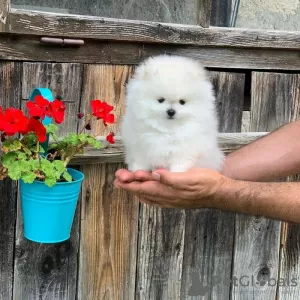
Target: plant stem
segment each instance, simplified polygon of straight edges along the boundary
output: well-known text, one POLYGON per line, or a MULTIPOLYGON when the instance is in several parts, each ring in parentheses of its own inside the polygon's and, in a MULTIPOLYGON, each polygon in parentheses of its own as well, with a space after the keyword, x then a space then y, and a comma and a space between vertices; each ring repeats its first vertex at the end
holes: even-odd
POLYGON ((88 115, 85 121, 85 123, 81 130, 80 130, 79 134, 83 133, 84 130, 87 125, 88 125, 92 118, 92 116, 88 115))

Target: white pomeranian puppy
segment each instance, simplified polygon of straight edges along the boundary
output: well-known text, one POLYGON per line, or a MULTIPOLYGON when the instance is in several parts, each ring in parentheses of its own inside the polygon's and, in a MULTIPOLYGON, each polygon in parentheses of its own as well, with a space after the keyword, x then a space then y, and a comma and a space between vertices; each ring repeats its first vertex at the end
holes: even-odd
POLYGON ((161 55, 149 58, 138 66, 133 76, 128 83, 126 93, 126 107, 121 126, 121 134, 125 149, 125 161, 130 171, 143 170, 151 171, 157 168, 165 168, 173 172, 183 172, 195 167, 220 170, 223 160, 223 154, 218 147, 217 137, 218 129, 218 123, 213 90, 211 82, 207 78, 206 72, 199 62, 185 57, 161 55))

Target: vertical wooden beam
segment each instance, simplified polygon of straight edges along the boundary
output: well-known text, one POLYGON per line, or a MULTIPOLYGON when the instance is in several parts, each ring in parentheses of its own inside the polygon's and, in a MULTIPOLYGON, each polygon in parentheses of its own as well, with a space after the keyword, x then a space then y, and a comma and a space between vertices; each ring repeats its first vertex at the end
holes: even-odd
POLYGON ((210 25, 211 14, 212 4, 212 0, 197 0, 198 9, 197 21, 197 25, 199 25, 205 28, 208 28, 210 25))
MULTIPOLYGON (((17 188, 17 182, 11 181, 10 179, 6 179, 0 182, 0 299, 12 300, 13 282, 13 266, 14 246, 15 230, 16 210, 17 188)), ((0 62, 0 106, 5 108, 10 107, 19 107, 21 100, 21 83, 22 63, 9 62, 11 63, 4 62, 0 62)))
MULTIPOLYGON (((230 286, 232 263, 234 240, 235 215, 231 213, 214 210, 200 209, 186 211, 185 233, 182 280, 181 295, 181 299, 185 299, 189 296, 196 299, 225 299, 229 299, 230 291, 230 286)), ((245 75, 241 73, 240 74, 220 72, 210 72, 211 77, 216 93, 220 123, 220 132, 237 132, 241 130, 241 125, 243 105, 245 75)))
POLYGON ((185 211, 178 209, 164 209, 143 204, 141 204, 140 227, 138 254, 137 278, 136 291, 136 299, 140 300, 147 299, 170 299, 175 300, 184 299, 180 297, 182 273, 182 266, 184 243, 185 219, 185 211))
POLYGON ((11 0, 1 0, 0 5, 0 32, 3 32, 8 31, 8 17, 10 5, 11 0))
MULTIPOLYGON (((71 238, 65 242, 54 244, 44 244, 34 243, 27 240, 23 237, 22 217, 20 211, 19 201, 18 203, 18 213, 16 233, 16 239, 14 285, 14 300, 22 299, 27 300, 38 299, 41 297, 48 299, 67 300, 76 298, 77 280, 77 261, 79 249, 79 239, 80 201, 78 205, 72 229, 71 238)), ((59 94, 66 100, 67 112, 66 117, 66 124, 60 134, 62 135, 71 131, 77 132, 76 114, 79 110, 80 104, 80 96, 82 80, 82 64, 70 64, 24 63, 23 69, 22 88, 22 106, 24 107, 33 87, 49 87, 53 91, 54 95, 59 94)))
MULTIPOLYGON (((284 124, 292 121, 299 120, 300 116, 300 74, 287 74, 255 73, 254 80, 260 80, 259 84, 264 91, 259 98, 261 97, 260 105, 258 109, 261 110, 265 117, 262 119, 267 120, 271 127, 264 123, 262 129, 272 130, 284 124)), ((282 222, 281 224, 280 251, 279 265, 277 268, 279 270, 276 299, 285 300, 295 300, 300 298, 300 287, 299 283, 300 263, 300 225, 282 222)), ((299 181, 299 175, 287 178, 288 181, 299 181)), ((278 247, 274 250, 271 249, 263 251, 276 251, 278 247)))
MULTIPOLYGON (((126 167, 122 164, 104 164, 100 165, 91 165, 82 167, 86 178, 83 189, 81 221, 80 261, 78 299, 82 300, 97 299, 114 299, 118 300, 129 299, 134 299, 135 287, 138 222, 139 202, 130 195, 121 190, 114 189, 113 183, 117 169, 126 167)), ((82 92, 82 112, 90 112, 90 101, 94 99, 102 99, 115 106, 116 120, 119 124, 120 117, 123 113, 124 109, 125 84, 132 71, 132 66, 86 65, 84 72, 84 82, 82 92)), ((103 135, 107 133, 112 127, 106 129, 100 124, 91 123, 92 132, 103 135)), ((112 129, 118 134, 119 130, 118 125, 112 129)))
MULTIPOLYGON (((234 265, 233 274, 238 278, 245 276, 239 285, 233 286, 232 293, 232 298, 237 299, 255 299, 259 300, 270 299, 277 299, 276 293, 279 276, 279 262, 280 234, 281 222, 261 217, 237 215, 234 265), (249 285, 245 286, 248 280, 249 285), (267 281, 272 278, 270 282, 267 281)), ((299 101, 292 94, 292 87, 291 82, 294 75, 258 72, 253 72, 252 77, 251 114, 249 131, 272 131, 291 120, 295 110, 298 105, 294 101, 299 101)))

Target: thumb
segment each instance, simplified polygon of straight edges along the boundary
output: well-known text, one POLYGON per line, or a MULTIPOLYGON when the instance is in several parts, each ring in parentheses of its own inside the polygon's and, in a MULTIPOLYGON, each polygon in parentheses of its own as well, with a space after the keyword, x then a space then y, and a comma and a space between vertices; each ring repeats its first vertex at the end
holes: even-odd
POLYGON ((152 176, 154 180, 159 181, 164 184, 168 185, 172 187, 178 187, 182 182, 182 177, 181 173, 174 173, 164 169, 158 169, 152 172, 152 176))

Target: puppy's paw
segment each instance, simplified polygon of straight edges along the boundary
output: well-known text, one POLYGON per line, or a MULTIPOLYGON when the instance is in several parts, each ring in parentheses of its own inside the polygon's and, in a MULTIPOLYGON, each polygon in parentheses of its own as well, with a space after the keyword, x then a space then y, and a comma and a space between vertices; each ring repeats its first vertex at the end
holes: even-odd
POLYGON ((189 166, 182 164, 175 164, 177 165, 172 165, 169 167, 169 171, 172 172, 185 172, 189 170, 190 168, 189 166))
POLYGON ((151 171, 151 169, 149 168, 150 167, 142 164, 135 163, 131 163, 129 164, 128 165, 128 169, 129 171, 134 172, 140 170, 147 171, 151 171))

